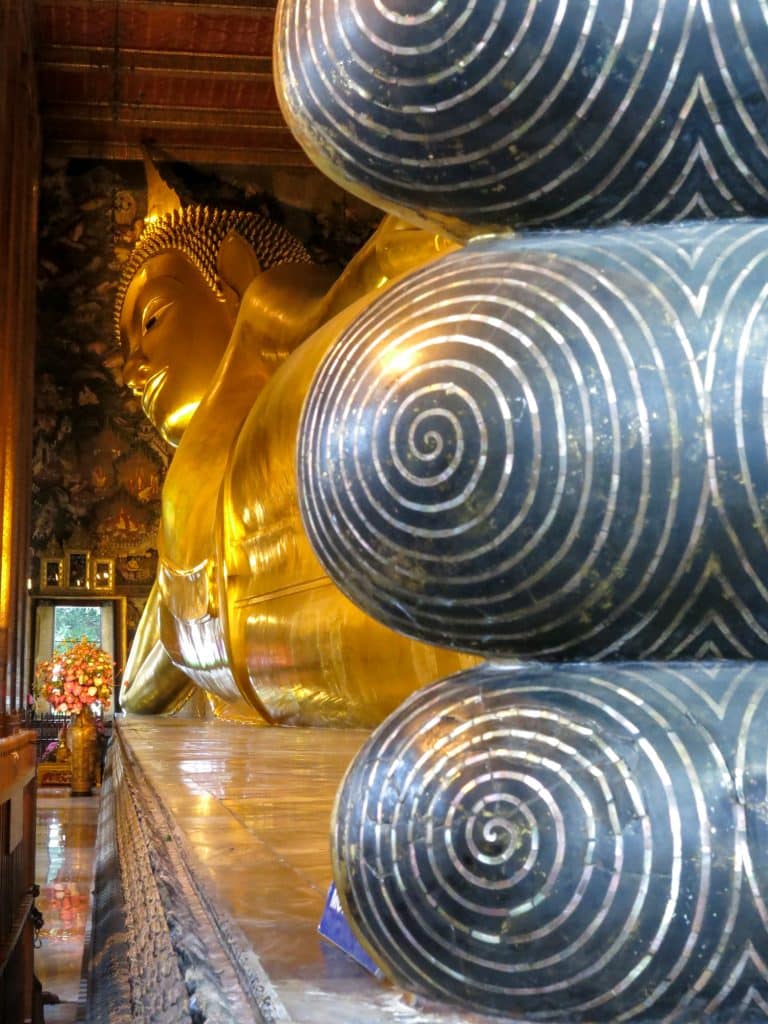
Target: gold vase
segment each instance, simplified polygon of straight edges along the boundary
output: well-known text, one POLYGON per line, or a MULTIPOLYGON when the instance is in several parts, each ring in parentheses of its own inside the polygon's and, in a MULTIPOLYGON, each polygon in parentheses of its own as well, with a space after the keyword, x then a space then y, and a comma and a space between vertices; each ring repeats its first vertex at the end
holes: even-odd
POLYGON ((97 734, 96 726, 90 708, 86 706, 78 714, 74 716, 70 727, 72 768, 71 773, 71 796, 87 796, 91 795, 94 778, 94 772, 96 756, 97 734))

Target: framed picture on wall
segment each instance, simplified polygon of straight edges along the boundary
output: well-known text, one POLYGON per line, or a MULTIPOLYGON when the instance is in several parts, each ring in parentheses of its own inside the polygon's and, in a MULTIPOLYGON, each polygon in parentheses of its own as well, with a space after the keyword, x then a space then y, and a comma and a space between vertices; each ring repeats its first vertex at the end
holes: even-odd
POLYGON ((99 591, 112 591, 114 584, 114 559, 102 558, 95 555, 92 561, 91 589, 99 591))
POLYGON ((41 592, 50 592, 59 590, 64 586, 63 571, 63 559, 54 557, 42 557, 40 561, 40 586, 41 592))
POLYGON ((67 550, 65 559, 66 587, 70 589, 88 589, 90 585, 90 552, 85 550, 67 550))

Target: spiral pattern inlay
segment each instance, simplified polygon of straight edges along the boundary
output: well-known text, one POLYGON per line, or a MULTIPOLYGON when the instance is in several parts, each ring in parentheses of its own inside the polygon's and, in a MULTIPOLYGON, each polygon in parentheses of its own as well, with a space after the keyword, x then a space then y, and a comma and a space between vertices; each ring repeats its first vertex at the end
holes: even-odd
POLYGON ((768 551, 766 405, 768 227, 746 220, 713 226, 654 227, 628 233, 617 229, 475 244, 413 274, 375 302, 343 335, 321 365, 304 412, 299 448, 302 506, 307 532, 330 576, 367 612, 402 632, 439 644, 494 654, 551 658, 768 657, 768 593, 763 566, 768 551))
POLYGON ((531 1020, 563 1021, 654 1020, 761 1020, 768 995, 768 936, 765 906, 766 869, 758 853, 764 830, 765 755, 752 744, 768 713, 768 673, 763 665, 621 665, 475 669, 419 692, 378 730, 353 762, 338 798, 334 838, 335 872, 347 909, 359 933, 401 983, 434 996, 531 1020))

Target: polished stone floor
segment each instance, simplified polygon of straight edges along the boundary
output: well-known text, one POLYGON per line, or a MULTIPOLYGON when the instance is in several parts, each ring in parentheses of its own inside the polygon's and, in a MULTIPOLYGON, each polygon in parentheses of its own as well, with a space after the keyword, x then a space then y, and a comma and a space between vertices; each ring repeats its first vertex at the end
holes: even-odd
POLYGON ((415 1003, 409 996, 377 980, 319 936, 317 930, 331 879, 329 825, 335 794, 345 769, 367 735, 363 732, 257 728, 220 722, 128 718, 120 727, 123 739, 151 785, 170 810, 191 851, 199 875, 244 934, 266 970, 290 1020, 304 1024, 376 1024, 390 1020, 403 1024, 449 1024, 482 1019, 415 1003))
POLYGON ((66 788, 39 788, 38 793, 36 851, 36 879, 41 889, 37 904, 44 917, 44 925, 39 935, 40 945, 35 954, 35 969, 44 991, 58 997, 59 1003, 46 1005, 44 1009, 46 1024, 70 1024, 78 1019, 78 1009, 82 1010, 81 969, 93 872, 93 859, 99 796, 72 798, 66 788))
MULTIPOLYGON (((240 930, 262 963, 289 1020, 297 1024, 464 1024, 488 1019, 423 1004, 373 977, 316 933, 331 879, 329 825, 335 794, 345 769, 366 736, 365 732, 255 728, 220 722, 198 722, 168 719, 128 719, 119 726, 125 743, 150 785, 173 815, 192 856, 195 872, 240 930)), ((45 918, 35 969, 45 991, 59 997, 60 1003, 45 1005, 45 1024, 71 1024, 84 1018, 81 965, 86 933, 99 797, 71 798, 67 789, 39 789, 36 876, 41 888, 38 904, 45 918)))

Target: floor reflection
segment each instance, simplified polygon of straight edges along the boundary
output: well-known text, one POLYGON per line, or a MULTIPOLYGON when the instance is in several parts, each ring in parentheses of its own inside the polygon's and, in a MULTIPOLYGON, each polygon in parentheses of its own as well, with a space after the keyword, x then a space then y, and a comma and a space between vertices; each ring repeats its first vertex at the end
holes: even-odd
POLYGON ((61 822, 54 812, 47 825, 48 833, 47 849, 48 853, 48 869, 45 881, 50 884, 55 879, 65 860, 65 847, 66 835, 62 829, 61 822))
POLYGON ((44 925, 39 934, 40 945, 35 954, 35 969, 44 991, 60 999, 59 1003, 45 1006, 45 1024, 69 1024, 77 1019, 80 998, 81 966, 88 916, 99 797, 71 798, 68 789, 42 788, 38 791, 36 876, 41 891, 37 903, 44 917, 44 925))

